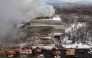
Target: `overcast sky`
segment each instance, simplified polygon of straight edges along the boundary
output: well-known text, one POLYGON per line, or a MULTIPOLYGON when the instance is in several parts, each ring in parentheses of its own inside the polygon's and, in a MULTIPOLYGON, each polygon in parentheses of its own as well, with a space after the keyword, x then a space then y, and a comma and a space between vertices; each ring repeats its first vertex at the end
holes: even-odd
MULTIPOLYGON (((73 1, 71 2, 82 1, 89 1, 90 2, 91 1, 92 3, 92 0, 51 0, 54 1, 64 1, 68 2, 73 1)), ((45 1, 52 1, 50 0, 42 0, 45 1)))
MULTIPOLYGON (((60 1, 71 2, 69 1, 74 2, 83 1, 87 1, 92 2, 92 0, 41 0, 43 1, 52 2, 56 2, 60 1)), ((28 1, 33 1, 31 0, 25 0, 28 1)))

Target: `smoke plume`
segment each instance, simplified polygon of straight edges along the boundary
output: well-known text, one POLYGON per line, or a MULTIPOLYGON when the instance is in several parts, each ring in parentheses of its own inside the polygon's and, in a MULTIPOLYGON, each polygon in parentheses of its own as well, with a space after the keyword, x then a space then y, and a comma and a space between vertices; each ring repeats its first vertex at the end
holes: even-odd
MULTIPOLYGON (((5 37, 6 36, 10 34, 12 36, 11 34, 14 33, 16 33, 17 30, 15 30, 13 24, 14 26, 14 22, 18 20, 19 21, 24 21, 22 20, 26 21, 30 21, 31 19, 35 19, 37 17, 50 17, 54 15, 55 13, 55 9, 54 11, 53 6, 47 5, 44 3, 43 4, 41 0, 27 0, 29 1, 25 0, 0 0, 0 39, 1 39, 5 40, 7 40, 7 37, 5 37), (5 38, 6 39, 3 39, 4 36, 5 38)), ((0 40, 1 41, 3 40, 0 40)))
POLYGON ((30 2, 26 2, 26 0, 18 0, 18 1, 20 5, 21 11, 23 12, 24 18, 24 19, 29 21, 29 20, 39 17, 52 17, 55 13, 55 9, 53 9, 53 6, 47 5, 40 0, 31 0, 33 1, 30 0, 30 2), (21 3, 21 1, 22 1, 22 2, 21 3))
POLYGON ((11 31, 12 27, 12 21, 17 20, 21 20, 22 18, 22 14, 18 5, 17 1, 15 0, 0 0, 0 36, 4 36, 5 35, 9 32, 11 31))

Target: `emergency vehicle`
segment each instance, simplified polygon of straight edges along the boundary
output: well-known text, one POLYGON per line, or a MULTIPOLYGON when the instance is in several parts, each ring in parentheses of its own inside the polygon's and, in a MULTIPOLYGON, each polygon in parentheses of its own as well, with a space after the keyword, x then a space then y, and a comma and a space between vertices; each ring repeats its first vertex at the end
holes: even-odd
POLYGON ((19 55, 19 49, 17 48, 13 48, 15 49, 7 49, 5 52, 6 57, 18 57, 19 55))

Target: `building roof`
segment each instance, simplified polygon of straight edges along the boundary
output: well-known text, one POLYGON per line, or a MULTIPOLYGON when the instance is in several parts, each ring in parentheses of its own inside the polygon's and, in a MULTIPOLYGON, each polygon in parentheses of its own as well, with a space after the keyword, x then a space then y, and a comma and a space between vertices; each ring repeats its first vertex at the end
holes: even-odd
POLYGON ((44 18, 46 19, 35 19, 30 22, 30 27, 35 27, 39 28, 46 27, 53 27, 55 29, 65 29, 64 25, 62 24, 62 20, 57 16, 54 17, 51 19, 52 18, 48 19, 44 18))

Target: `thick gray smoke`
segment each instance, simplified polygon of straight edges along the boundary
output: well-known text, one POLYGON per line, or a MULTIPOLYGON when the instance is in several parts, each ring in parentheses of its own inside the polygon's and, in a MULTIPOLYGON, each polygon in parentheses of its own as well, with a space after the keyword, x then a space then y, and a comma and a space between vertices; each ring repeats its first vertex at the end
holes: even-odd
MULTIPOLYGON (((2 37, 4 36, 4 37, 10 33, 14 31, 13 28, 13 21, 17 20, 21 20, 22 18, 22 14, 20 10, 19 6, 16 0, 0 0, 0 39, 3 39, 2 37)), ((6 37, 6 39, 7 39, 7 38, 6 37)), ((0 40, 0 41, 1 41, 2 40, 0 40)))
MULTIPOLYGON (((16 34, 17 29, 16 32, 13 26, 14 21, 20 20, 19 21, 23 20, 26 21, 30 21, 30 20, 35 18, 38 17, 52 17, 55 13, 55 9, 54 11, 53 6, 47 5, 44 3, 43 4, 41 0, 27 0, 29 1, 25 0, 0 0, 0 39, 2 39, 2 37, 3 37, 13 33, 15 32, 16 34)), ((7 37, 4 39, 6 40, 7 38, 7 37)))
POLYGON ((26 2, 26 0, 18 0, 22 11, 25 19, 26 20, 28 21, 37 17, 52 17, 55 13, 55 9, 53 9, 53 6, 47 5, 46 4, 41 1, 43 0, 29 0, 29 2, 26 2))
POLYGON ((11 26, 12 22, 12 21, 16 20, 20 20, 22 17, 22 15, 18 5, 17 1, 13 0, 0 0, 0 36, 3 36, 12 29, 12 24, 11 26))

